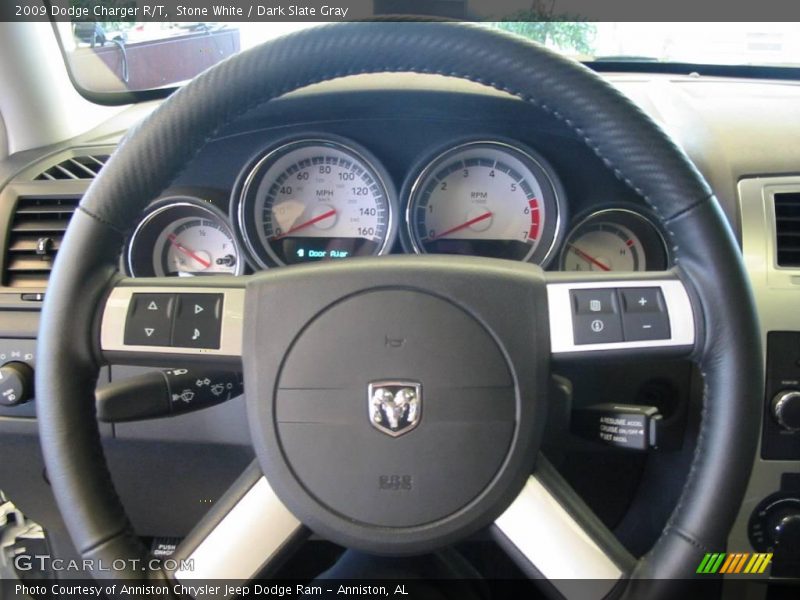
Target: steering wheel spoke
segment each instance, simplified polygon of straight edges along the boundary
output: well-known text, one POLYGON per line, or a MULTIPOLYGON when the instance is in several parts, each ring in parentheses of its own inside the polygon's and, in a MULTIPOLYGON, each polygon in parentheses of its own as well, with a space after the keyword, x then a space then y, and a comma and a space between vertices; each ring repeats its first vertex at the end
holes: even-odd
POLYGON ((193 585, 218 586, 218 593, 210 595, 216 598, 229 598, 234 592, 226 593, 226 587, 244 583, 259 575, 269 577, 275 570, 308 536, 308 531, 276 495, 255 461, 248 468, 178 547, 172 557, 170 576, 175 585, 184 586, 181 595, 193 597, 200 594, 193 592, 193 585))
POLYGON ((591 358, 606 354, 613 356, 688 355, 694 350, 697 337, 695 316, 697 312, 685 285, 672 271, 632 275, 615 273, 586 275, 582 277, 564 273, 547 273, 547 289, 552 357, 557 360, 591 358))
POLYGON ((147 366, 174 365, 200 365, 241 370, 245 286, 248 279, 244 277, 208 277, 183 280, 161 278, 125 279, 118 281, 107 297, 102 312, 99 341, 101 354, 105 362, 147 366))
POLYGON ((529 479, 518 496, 495 522, 494 532, 498 541, 525 574, 538 581, 557 597, 586 600, 605 598, 613 588, 631 572, 636 561, 546 459, 540 455, 536 471, 529 479))

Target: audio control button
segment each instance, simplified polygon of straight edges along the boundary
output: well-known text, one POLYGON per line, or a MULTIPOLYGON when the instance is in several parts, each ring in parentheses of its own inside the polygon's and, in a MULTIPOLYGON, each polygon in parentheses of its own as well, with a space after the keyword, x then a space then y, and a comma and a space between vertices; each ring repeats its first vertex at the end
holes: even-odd
POLYGON ((178 347, 219 349, 220 345, 220 337, 223 294, 187 294, 178 294, 178 301, 171 346, 178 347))

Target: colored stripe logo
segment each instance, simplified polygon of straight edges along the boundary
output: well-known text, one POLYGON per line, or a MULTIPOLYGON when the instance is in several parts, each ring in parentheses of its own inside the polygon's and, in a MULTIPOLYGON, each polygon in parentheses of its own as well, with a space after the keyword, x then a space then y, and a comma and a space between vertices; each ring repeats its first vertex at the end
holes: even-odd
POLYGON ((696 571, 699 574, 763 574, 770 563, 773 556, 773 553, 706 553, 696 571))

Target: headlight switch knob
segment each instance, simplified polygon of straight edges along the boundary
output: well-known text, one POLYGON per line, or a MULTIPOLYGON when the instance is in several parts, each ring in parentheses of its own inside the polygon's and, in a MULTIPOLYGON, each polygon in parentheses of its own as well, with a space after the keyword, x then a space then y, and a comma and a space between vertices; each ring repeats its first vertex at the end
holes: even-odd
POLYGON ((0 405, 7 406, 16 406, 25 403, 33 398, 33 389, 34 373, 32 368, 27 363, 12 361, 14 362, 8 362, 0 366, 0 405))

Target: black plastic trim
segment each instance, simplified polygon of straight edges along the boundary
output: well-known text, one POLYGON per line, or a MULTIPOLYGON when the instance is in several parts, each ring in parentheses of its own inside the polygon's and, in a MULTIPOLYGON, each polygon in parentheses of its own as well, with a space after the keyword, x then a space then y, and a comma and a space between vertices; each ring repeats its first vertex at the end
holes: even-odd
POLYGON ((800 80, 800 68, 752 65, 725 65, 667 62, 645 62, 601 61, 587 61, 582 64, 598 73, 615 73, 670 74, 687 76, 695 74, 708 77, 716 77, 784 80, 795 81, 800 80))

